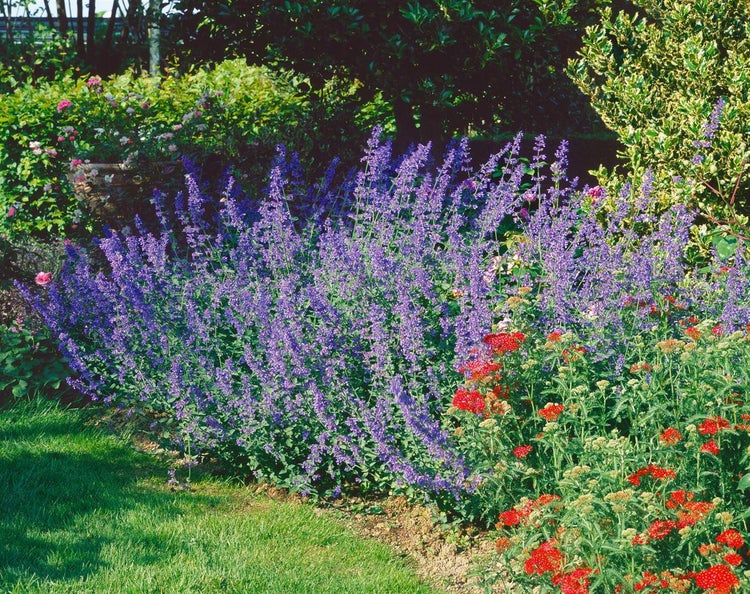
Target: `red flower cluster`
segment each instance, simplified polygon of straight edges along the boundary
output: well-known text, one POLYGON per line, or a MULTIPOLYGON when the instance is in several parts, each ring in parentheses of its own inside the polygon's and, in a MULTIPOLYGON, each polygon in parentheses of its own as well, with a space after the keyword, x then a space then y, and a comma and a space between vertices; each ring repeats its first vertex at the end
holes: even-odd
POLYGON ((562 333, 558 331, 553 331, 547 336, 547 340, 551 342, 558 342, 560 341, 562 337, 562 333))
POLYGON ((741 548, 744 544, 744 540, 741 534, 737 530, 731 529, 727 529, 716 537, 716 541, 729 547, 735 549, 741 548))
POLYGON ((634 585, 634 591, 639 592, 644 591, 648 588, 653 591, 659 589, 666 589, 670 586, 668 581, 658 576, 647 571, 644 571, 642 575, 642 580, 638 582, 634 585))
POLYGON ((683 438, 682 434, 676 429, 672 427, 669 427, 660 434, 659 439, 663 445, 668 446, 675 445, 680 442, 683 438))
POLYGON ((708 418, 698 426, 698 430, 701 434, 708 435, 714 435, 724 429, 728 429, 730 425, 729 421, 719 416, 712 418, 708 418))
POLYGON ((489 345, 493 352, 497 354, 503 354, 517 350, 526 338, 524 334, 520 332, 515 332, 513 333, 502 333, 490 334, 484 337, 484 342, 489 345))
POLYGON ((659 467, 653 464, 638 470, 633 474, 627 477, 628 481, 635 486, 639 486, 641 483, 641 478, 645 476, 650 476, 655 479, 660 480, 676 479, 676 474, 673 470, 659 467))
POLYGON ((689 501, 682 504, 680 509, 677 512, 678 523, 677 524, 678 529, 681 529, 687 526, 692 526, 706 518, 710 512, 714 510, 715 506, 712 502, 691 502, 689 501))
POLYGON ((694 326, 690 326, 685 330, 685 334, 690 338, 696 341, 699 339, 702 333, 701 332, 698 328, 694 326))
POLYGON ((714 455, 716 455, 719 453, 720 449, 717 443, 713 438, 700 447, 700 452, 707 453, 714 455))
POLYGON ((556 543, 554 539, 543 543, 531 552, 530 557, 524 562, 524 571, 529 575, 537 574, 541 575, 547 572, 557 573, 561 569, 563 561, 563 554, 555 547, 556 543))
POLYGON ((726 563, 733 566, 738 566, 743 562, 743 558, 741 555, 734 553, 729 553, 731 554, 726 554, 723 558, 726 563))
POLYGON ((525 458, 532 450, 534 446, 528 445, 521 445, 514 448, 512 452, 515 457, 521 459, 525 458))
POLYGON ((569 363, 575 361, 579 359, 579 355, 584 355, 587 351, 586 347, 581 346, 575 346, 570 349, 564 349, 561 354, 564 362, 569 363))
POLYGON ((536 500, 527 502, 524 506, 519 509, 514 508, 500 513, 498 517, 499 521, 495 527, 499 530, 505 527, 512 527, 520 524, 522 520, 529 517, 533 511, 561 500, 561 496, 550 494, 542 494, 536 500))
POLYGON ((511 509, 506 511, 502 512, 498 515, 499 521, 497 525, 496 523, 496 528, 509 527, 515 526, 520 524, 521 520, 524 516, 515 509, 511 509))
POLYGON ((694 498, 694 494, 688 491, 683 490, 679 490, 671 493, 669 499, 665 505, 667 509, 674 509, 681 505, 683 505, 686 501, 690 501, 694 498))
POLYGON ((682 490, 671 492, 669 499, 665 503, 666 508, 672 510, 677 509, 677 530, 681 529, 687 526, 691 526, 704 519, 716 506, 711 502, 699 501, 693 502, 694 493, 682 490))
POLYGON ((552 579, 552 584, 558 586, 563 594, 589 594, 589 588, 590 580, 588 576, 594 571, 590 568, 586 567, 582 567, 576 569, 569 573, 555 575, 552 579))
POLYGON ((739 580, 728 565, 715 565, 705 570, 700 572, 695 575, 695 584, 698 587, 709 592, 706 594, 730 594, 733 589, 737 588, 740 584, 739 580))
POLYGON ((470 391, 459 389, 456 392, 453 398, 452 405, 458 409, 474 413, 480 413, 484 411, 486 406, 484 399, 480 393, 476 391, 470 391))
POLYGON ((562 413, 565 408, 564 404, 556 403, 547 403, 538 413, 539 415, 548 421, 552 421, 556 419, 562 413))
POLYGON ((635 374, 643 372, 649 372, 653 370, 653 368, 650 364, 645 362, 636 363, 631 366, 629 370, 631 374, 635 374))
POLYGON ((672 531, 677 529, 677 522, 670 520, 655 520, 648 529, 648 534, 651 540, 661 540, 667 537, 672 531))
POLYGON ((460 373, 468 374, 471 380, 475 380, 482 379, 486 377, 490 374, 502 368, 500 364, 479 360, 466 362, 463 367, 459 369, 460 373))

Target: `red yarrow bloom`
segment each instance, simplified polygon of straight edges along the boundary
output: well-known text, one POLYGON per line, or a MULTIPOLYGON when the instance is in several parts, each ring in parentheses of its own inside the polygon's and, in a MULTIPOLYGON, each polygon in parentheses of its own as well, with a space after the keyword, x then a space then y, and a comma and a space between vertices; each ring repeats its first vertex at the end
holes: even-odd
POLYGON ((711 418, 708 418, 698 426, 698 431, 704 435, 714 435, 722 430, 730 427, 729 421, 719 416, 711 418))
POLYGON ((736 553, 728 553, 723 558, 726 563, 732 566, 736 566, 740 565, 743 561, 743 557, 736 553))
POLYGON ((634 585, 634 590, 637 592, 643 591, 647 588, 652 589, 660 588, 664 589, 668 588, 669 584, 667 580, 663 579, 656 575, 645 570, 642 575, 642 580, 638 582, 634 585))
POLYGON ((695 575, 695 585, 703 590, 707 590, 709 594, 730 594, 733 589, 737 588, 740 584, 738 577, 734 574, 730 567, 726 565, 715 565, 700 572, 695 575))
POLYGON ((502 365, 498 364, 480 360, 468 361, 460 370, 461 373, 468 374, 472 380, 481 379, 487 377, 490 373, 500 370, 502 365))
POLYGON ((667 509, 674 509, 688 501, 690 501, 694 498, 694 494, 688 491, 683 490, 679 490, 671 493, 669 499, 665 505, 667 509))
POLYGON ((530 553, 530 557, 524 562, 524 571, 529 575, 537 574, 541 575, 547 572, 557 573, 561 569, 563 561, 563 556, 561 552, 555 548, 556 543, 553 539, 542 544, 530 553))
POLYGON ((547 340, 551 342, 557 342, 561 341, 562 333, 557 331, 554 331, 547 336, 547 340))
POLYGON ((532 507, 538 509, 540 508, 561 500, 560 496, 552 494, 542 494, 532 503, 532 507))
POLYGON ((565 408, 564 404, 556 403, 547 403, 545 407, 539 410, 538 414, 548 421, 552 421, 558 418, 565 408))
POLYGON ((569 573, 555 575, 552 579, 552 584, 558 586, 563 594, 589 594, 589 590, 590 580, 588 576, 594 571, 590 568, 586 567, 582 567, 576 569, 569 573))
POLYGON ((513 333, 502 333, 490 334, 484 337, 484 342, 489 345, 493 352, 497 354, 503 354, 517 350, 526 337, 522 332, 515 332, 513 333))
POLYGON ((484 399, 480 393, 476 391, 469 391, 462 389, 458 389, 453 398, 452 405, 458 409, 474 413, 480 413, 484 411, 486 406, 484 399))
POLYGON ((712 502, 702 501, 695 502, 691 501, 686 501, 677 512, 678 524, 678 530, 688 526, 693 526, 698 522, 703 520, 716 508, 712 502))
POLYGON ((500 513, 498 517, 500 526, 498 527, 510 527, 514 526, 519 525, 523 516, 515 509, 511 509, 500 513))
POLYGON ((719 543, 724 544, 729 547, 735 549, 741 548, 744 544, 744 540, 741 534, 736 530, 732 529, 728 529, 723 532, 717 536, 715 540, 719 543))
POLYGON ((690 326, 685 330, 685 334, 690 338, 696 341, 700 338, 701 334, 700 330, 696 327, 694 326, 690 326))
POLYGON ((521 445, 514 448, 512 452, 515 457, 519 459, 525 458, 532 450, 534 446, 528 445, 521 445))
POLYGON ((40 286, 46 286, 51 282, 52 278, 52 274, 49 272, 39 272, 35 277, 35 283, 40 286))
POLYGON ((667 537, 672 531, 677 529, 677 522, 669 520, 657 520, 652 523, 648 530, 649 537, 653 540, 661 540, 667 537))
POLYGON ((628 481, 635 486, 639 486, 641 483, 641 477, 650 476, 655 479, 660 480, 676 479, 676 474, 673 470, 657 466, 652 464, 646 467, 644 467, 638 470, 633 474, 627 477, 628 481))
POLYGON ((716 455, 719 453, 720 449, 716 441, 712 439, 700 446, 700 452, 707 453, 714 455, 716 455))
POLYGON ((667 446, 675 445, 680 442, 683 438, 682 434, 675 428, 669 427, 662 432, 659 437, 660 442, 664 445, 667 446))

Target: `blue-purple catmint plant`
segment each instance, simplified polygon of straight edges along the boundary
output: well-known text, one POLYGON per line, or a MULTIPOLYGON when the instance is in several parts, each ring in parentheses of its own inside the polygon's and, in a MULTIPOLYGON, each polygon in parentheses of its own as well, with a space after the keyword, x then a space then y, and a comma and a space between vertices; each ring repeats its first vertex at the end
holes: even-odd
POLYGON ((231 181, 218 197, 209 197, 191 175, 172 208, 158 195, 155 206, 160 229, 152 232, 137 220, 134 234, 112 232, 99 241, 99 257, 70 245, 67 264, 36 302, 76 373, 75 386, 106 403, 151 412, 184 447, 212 453, 243 471, 304 491, 340 492, 343 487, 384 488, 401 483, 453 498, 482 479, 456 452, 451 436, 438 422, 461 378, 457 372, 467 360, 484 357, 484 336, 504 317, 521 331, 573 331, 596 359, 618 370, 628 363, 629 340, 635 333, 695 315, 711 316, 728 331, 749 323, 747 256, 740 241, 731 261, 717 262, 721 278, 688 269, 683 258, 693 214, 681 206, 656 214, 647 177, 642 187, 609 199, 599 187, 578 192, 566 181, 564 145, 546 174, 543 139, 538 140, 530 170, 517 158, 520 136, 476 171, 470 169, 466 142, 451 147, 440 166, 432 164, 429 147, 422 146, 396 161, 376 130, 367 147, 361 171, 353 181, 335 187, 332 171, 318 188, 308 188, 289 176, 283 157, 271 171, 267 194, 255 201, 241 195, 231 181), (509 309, 510 296, 534 304, 529 310, 509 309))
POLYGON ((377 130, 369 141, 361 173, 350 183, 313 192, 288 177, 283 158, 271 172, 267 194, 253 204, 230 183, 220 197, 210 198, 189 175, 185 192, 176 197, 173 208, 157 195, 155 207, 161 229, 151 232, 138 220, 133 233, 111 232, 98 242, 99 257, 70 245, 67 262, 45 296, 36 301, 76 373, 75 385, 93 398, 125 408, 142 409, 153 414, 178 442, 196 451, 208 451, 242 470, 305 491, 319 490, 337 494, 346 485, 383 488, 400 483, 455 496, 474 485, 477 479, 454 449, 439 419, 460 376, 456 370, 466 357, 476 351, 493 320, 494 282, 485 271, 502 252, 497 229, 522 203, 520 188, 524 171, 515 154, 519 138, 475 174, 470 171, 466 142, 450 148, 441 166, 433 166, 427 145, 396 161, 377 130))

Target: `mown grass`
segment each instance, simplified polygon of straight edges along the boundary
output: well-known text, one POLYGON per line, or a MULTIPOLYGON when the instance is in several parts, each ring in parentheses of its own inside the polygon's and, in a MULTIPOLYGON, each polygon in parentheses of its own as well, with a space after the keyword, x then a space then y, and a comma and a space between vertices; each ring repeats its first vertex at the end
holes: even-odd
POLYGON ((252 493, 246 488, 207 477, 193 482, 191 491, 172 491, 167 484, 167 463, 136 450, 128 443, 84 422, 87 412, 64 409, 48 402, 31 400, 0 410, 0 592, 72 592, 279 593, 433 593, 438 591, 419 581, 406 564, 381 543, 360 540, 335 520, 317 515, 312 507, 293 502, 280 502, 252 493))

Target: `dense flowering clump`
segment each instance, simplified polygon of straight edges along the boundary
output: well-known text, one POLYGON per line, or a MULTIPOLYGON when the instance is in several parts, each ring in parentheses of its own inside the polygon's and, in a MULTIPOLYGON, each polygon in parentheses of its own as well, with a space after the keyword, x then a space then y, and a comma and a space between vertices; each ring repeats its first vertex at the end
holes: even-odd
POLYGON ((659 437, 660 442, 664 445, 667 446, 675 445, 680 442, 683 438, 682 434, 675 428, 669 427, 662 432, 659 437))
POLYGON ((267 194, 255 202, 229 187, 217 201, 206 197, 192 176, 171 210, 156 199, 160 230, 152 232, 137 220, 134 231, 109 234, 98 242, 105 264, 70 245, 68 261, 47 285, 29 289, 77 374, 74 384, 104 402, 156 416, 181 447, 210 453, 242 471, 306 492, 338 496, 347 488, 399 490, 431 498, 447 515, 497 528, 495 550, 503 558, 485 569, 487 584, 506 578, 508 568, 521 591, 617 592, 702 589, 719 593, 750 586, 741 568, 747 530, 750 360, 750 272, 743 238, 705 249, 690 244, 693 215, 685 206, 658 210, 645 177, 641 189, 626 188, 619 196, 577 191, 564 182, 564 151, 557 151, 546 187, 541 140, 529 166, 518 161, 513 146, 470 173, 464 143, 449 151, 441 167, 431 167, 426 145, 394 163, 387 146, 374 136, 369 143, 363 170, 349 185, 308 190, 284 175, 281 161, 271 174, 267 194))
POLYGON ((698 426, 698 430, 701 434, 708 435, 714 435, 721 431, 730 427, 729 421, 720 417, 713 418, 709 418, 704 421, 698 426))
MULTIPOLYGON (((180 445, 213 453, 260 476, 271 478, 295 489, 338 491, 344 481, 375 485, 360 469, 383 467, 396 482, 456 496, 476 484, 471 469, 453 449, 437 418, 459 363, 486 346, 482 341, 492 321, 490 284, 482 263, 497 257, 500 248, 490 232, 519 208, 524 167, 516 156, 520 136, 474 175, 474 188, 464 184, 469 162, 466 141, 450 148, 441 167, 432 166, 429 146, 421 146, 396 162, 377 130, 368 144, 363 171, 340 187, 331 186, 334 170, 319 188, 303 188, 293 177, 293 164, 282 153, 270 176, 267 195, 257 202, 241 195, 231 180, 222 196, 205 195, 194 171, 172 207, 159 195, 155 203, 160 229, 151 231, 139 220, 129 233, 112 232, 97 242, 107 266, 99 271, 83 250, 69 245, 67 262, 50 288, 48 299, 38 304, 77 375, 76 386, 93 398, 127 408, 145 408, 156 413, 180 445), (507 171, 502 180, 492 176, 498 165, 507 171)), ((479 380, 500 370, 495 363, 469 363, 467 373, 479 380)), ((486 407, 481 397, 457 398, 458 408, 479 413, 486 407)))
POLYGON ((500 355, 514 351, 520 348, 521 344, 525 339, 524 333, 519 332, 512 333, 503 333, 491 334, 484 337, 484 342, 491 348, 493 352, 500 355))
POLYGON ((743 537, 737 530, 731 529, 727 529, 717 536, 715 540, 719 543, 724 544, 729 547, 735 549, 740 549, 745 545, 743 537))
POLYGON ((676 478, 676 474, 674 470, 666 468, 662 468, 652 464, 639 469, 634 473, 627 477, 627 479, 633 486, 640 486, 642 477, 651 477, 657 480, 668 480, 676 478))
POLYGON ((548 421, 553 421, 558 418, 561 413, 565 410, 565 406, 560 403, 548 403, 537 413, 542 417, 548 421))
POLYGON ((543 543, 531 551, 529 558, 524 562, 524 571, 528 574, 542 574, 546 572, 556 573, 561 569, 563 561, 563 555, 556 547, 556 543, 553 539, 543 543))
POLYGON ((721 564, 722 565, 715 565, 698 573, 695 577, 695 585, 711 594, 729 594, 740 585, 739 579, 729 566, 721 564))
POLYGON ((474 413, 480 413, 485 410, 486 404, 482 395, 478 391, 457 390, 454 396, 452 403, 457 409, 474 413))

